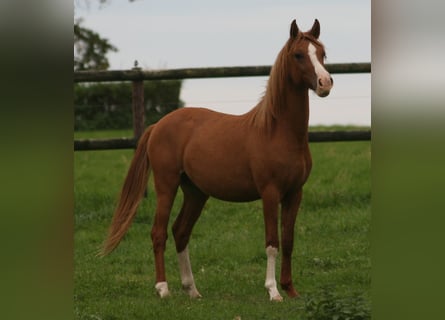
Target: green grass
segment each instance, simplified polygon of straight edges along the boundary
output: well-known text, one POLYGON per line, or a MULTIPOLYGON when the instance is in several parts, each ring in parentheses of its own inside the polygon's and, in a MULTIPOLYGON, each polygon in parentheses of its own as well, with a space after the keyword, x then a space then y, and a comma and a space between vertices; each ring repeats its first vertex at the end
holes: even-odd
MULTIPOLYGON (((150 236, 155 202, 151 180, 149 184, 149 196, 143 202, 132 226, 119 247, 110 255, 101 259, 95 256, 96 250, 103 240, 110 222, 117 196, 133 154, 132 150, 75 152, 75 164, 75 247, 74 254, 75 268, 74 311, 76 319, 232 319, 330 319, 337 314, 341 320, 354 311, 356 315, 355 319, 368 319, 370 302, 370 158, 370 142, 312 143, 311 148, 314 164, 312 173, 304 189, 303 201, 297 221, 293 266, 294 283, 302 298, 294 299, 285 298, 283 303, 270 303, 264 286, 266 263, 263 220, 260 202, 235 204, 210 199, 195 227, 189 247, 197 287, 203 296, 201 300, 192 300, 182 292, 176 255, 170 230, 166 253, 166 271, 172 296, 164 300, 159 299, 155 292, 154 268, 150 236)), ((75 138, 97 138, 131 136, 131 130, 75 133, 75 138)), ((178 212, 182 196, 179 191, 170 220, 170 226, 178 212)))

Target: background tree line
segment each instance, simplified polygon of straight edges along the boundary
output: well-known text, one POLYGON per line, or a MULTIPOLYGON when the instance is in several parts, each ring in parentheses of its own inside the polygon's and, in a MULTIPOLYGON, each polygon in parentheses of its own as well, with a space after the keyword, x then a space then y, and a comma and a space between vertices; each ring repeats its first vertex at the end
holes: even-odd
MULTIPOLYGON (((132 103, 131 99, 132 93, 131 83, 101 83, 97 84, 74 84, 74 115, 75 121, 74 130, 115 129, 126 129, 132 127, 132 103)), ((115 52, 119 50, 107 39, 102 37, 96 32, 83 26, 81 16, 74 19, 74 71, 93 70, 107 70, 110 66, 107 56, 108 52, 115 52)), ((149 124, 157 121, 167 113, 183 106, 179 98, 182 81, 144 81, 144 90, 146 123, 149 124)), ((98 0, 103 5, 110 0, 98 0)), ((84 1, 87 6, 89 1, 84 1)))
MULTIPOLYGON (((129 81, 120 83, 74 84, 74 130, 116 129, 127 129, 132 128, 132 85, 129 81)), ((184 105, 179 98, 181 86, 181 80, 162 81, 144 81, 144 91, 145 119, 146 125, 156 122, 166 114, 184 105)))

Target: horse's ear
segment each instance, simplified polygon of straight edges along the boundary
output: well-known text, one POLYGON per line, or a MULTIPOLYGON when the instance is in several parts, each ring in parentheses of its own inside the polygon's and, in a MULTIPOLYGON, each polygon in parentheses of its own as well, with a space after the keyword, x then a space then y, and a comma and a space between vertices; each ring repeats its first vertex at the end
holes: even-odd
POLYGON ((292 38, 296 38, 299 32, 298 25, 297 27, 296 20, 294 19, 291 24, 290 33, 290 37, 292 38))
POLYGON ((314 23, 310 31, 308 32, 316 39, 318 39, 320 34, 320 24, 318 20, 316 18, 314 22, 314 23))

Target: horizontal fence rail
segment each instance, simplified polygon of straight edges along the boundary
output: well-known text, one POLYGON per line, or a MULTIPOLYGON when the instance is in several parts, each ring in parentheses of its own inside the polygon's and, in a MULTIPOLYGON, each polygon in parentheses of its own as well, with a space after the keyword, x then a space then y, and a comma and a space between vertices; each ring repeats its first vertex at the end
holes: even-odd
MULTIPOLYGON (((242 66, 238 67, 223 67, 201 68, 174 69, 164 70, 143 70, 139 68, 134 68, 130 70, 88 71, 80 71, 74 72, 74 83, 89 82, 100 82, 133 81, 133 114, 134 138, 95 139, 74 140, 74 151, 93 150, 135 149, 137 142, 143 131, 144 126, 143 113, 143 90, 141 90, 143 81, 158 80, 190 79, 205 78, 242 77, 267 76, 270 74, 271 66, 242 66)), ((371 140, 371 131, 333 131, 309 132, 309 142, 356 141, 367 141, 371 140)), ((339 63, 335 64, 326 64, 326 69, 331 73, 343 74, 366 73, 371 73, 371 63, 339 63)))
MULTIPOLYGON (((134 138, 116 138, 112 139, 97 139, 75 140, 74 143, 74 151, 97 150, 107 150, 130 149, 136 148, 137 144, 137 140, 134 138)), ((367 141, 371 139, 371 130, 365 131, 329 131, 309 132, 309 142, 324 142, 347 141, 367 141)))
MULTIPOLYGON (((126 81, 161 80, 186 79, 207 78, 238 77, 269 76, 271 66, 242 66, 240 67, 223 67, 201 68, 174 69, 164 70, 144 70, 140 69, 136 70, 115 70, 93 71, 80 71, 74 72, 74 82, 103 82, 126 81)), ((371 63, 338 63, 336 64, 326 64, 325 67, 331 73, 371 73, 371 63)))
POLYGON ((134 138, 113 138, 109 139, 92 139, 78 140, 74 140, 74 151, 100 150, 109 150, 128 149, 132 149, 136 148, 137 144, 137 140, 134 138))

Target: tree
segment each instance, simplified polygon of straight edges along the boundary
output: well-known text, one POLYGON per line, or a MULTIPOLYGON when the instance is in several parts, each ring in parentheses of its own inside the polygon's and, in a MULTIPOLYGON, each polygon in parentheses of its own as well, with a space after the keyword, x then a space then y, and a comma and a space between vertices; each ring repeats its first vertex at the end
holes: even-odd
MULTIPOLYGON (((82 18, 75 19, 74 28, 74 71, 83 70, 105 70, 109 68, 109 62, 105 55, 109 52, 116 52, 119 50, 106 39, 103 38, 97 33, 92 30, 85 28, 81 26, 82 20, 82 18)), ((99 0, 100 5, 105 5, 111 3, 111 0, 99 0)), ((74 6, 80 5, 80 0, 74 1, 74 6)), ((84 3, 87 4, 92 1, 84 0, 84 3)), ((137 0, 127 0, 133 2, 137 0)))
POLYGON ((87 70, 91 69, 98 70, 103 70, 108 69, 109 65, 108 59, 106 58, 106 54, 111 51, 115 52, 119 50, 109 42, 108 39, 103 38, 97 33, 89 29, 82 27, 81 24, 82 20, 78 19, 74 25, 74 70, 87 70))

